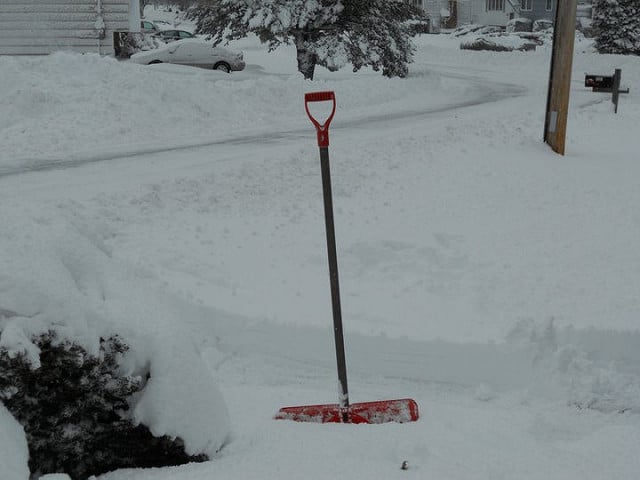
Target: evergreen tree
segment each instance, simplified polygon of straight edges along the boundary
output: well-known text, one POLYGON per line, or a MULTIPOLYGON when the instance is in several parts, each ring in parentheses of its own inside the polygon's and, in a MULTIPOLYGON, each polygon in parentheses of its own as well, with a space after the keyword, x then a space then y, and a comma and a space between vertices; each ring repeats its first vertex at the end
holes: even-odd
POLYGON ((594 4, 593 23, 594 35, 596 39, 596 48, 600 53, 627 54, 640 55, 640 0, 597 0, 594 4))
POLYGON ((183 442, 178 438, 154 437, 146 426, 133 424, 126 416, 131 396, 142 388, 146 379, 119 374, 118 360, 129 349, 117 335, 101 341, 99 356, 92 355, 79 345, 59 338, 55 331, 51 331, 33 340, 40 351, 40 364, 36 369, 24 353, 14 354, 0 347, 0 400, 24 428, 29 450, 29 467, 34 476, 49 473, 67 473, 73 480, 79 480, 120 468, 155 467, 207 460, 206 455, 190 456, 185 453, 183 442))
POLYGON ((382 70, 383 75, 405 77, 408 72, 408 65, 412 60, 413 46, 411 42, 411 29, 406 21, 418 17, 418 11, 412 6, 399 0, 204 0, 190 11, 189 16, 196 21, 198 33, 210 34, 215 43, 246 37, 250 33, 254 33, 273 50, 283 44, 293 43, 296 48, 298 69, 307 79, 312 79, 316 65, 321 65, 332 71, 338 70, 351 61, 355 72, 363 67, 370 66, 376 71, 382 70))

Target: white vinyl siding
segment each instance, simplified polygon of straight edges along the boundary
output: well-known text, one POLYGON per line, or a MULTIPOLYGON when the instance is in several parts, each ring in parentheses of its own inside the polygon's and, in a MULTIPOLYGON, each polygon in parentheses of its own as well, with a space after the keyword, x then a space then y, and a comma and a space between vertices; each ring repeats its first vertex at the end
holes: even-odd
POLYGON ((57 50, 69 50, 81 52, 94 52, 104 54, 113 54, 113 31, 128 31, 130 16, 130 0, 0 0, 0 54, 16 54, 20 55, 39 54, 47 54, 57 50), (100 31, 96 28, 99 17, 104 21, 104 38, 100 38, 100 31))

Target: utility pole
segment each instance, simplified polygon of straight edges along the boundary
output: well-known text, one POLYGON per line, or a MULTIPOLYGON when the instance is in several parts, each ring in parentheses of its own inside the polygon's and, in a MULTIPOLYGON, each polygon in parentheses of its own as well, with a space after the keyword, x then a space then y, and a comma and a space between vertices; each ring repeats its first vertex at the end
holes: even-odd
POLYGON ((557 153, 564 155, 572 66, 574 47, 576 16, 577 4, 576 0, 557 0, 552 52, 545 122, 544 140, 557 153))

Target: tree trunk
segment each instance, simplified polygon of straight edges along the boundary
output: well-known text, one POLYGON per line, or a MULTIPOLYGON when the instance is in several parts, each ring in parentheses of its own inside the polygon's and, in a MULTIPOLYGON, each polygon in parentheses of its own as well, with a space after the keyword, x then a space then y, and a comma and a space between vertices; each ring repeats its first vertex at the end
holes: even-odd
POLYGON ((141 0, 139 1, 140 13, 140 17, 143 18, 144 18, 144 11, 145 7, 149 2, 149 0, 141 0))
POLYGON ((295 36, 295 42, 297 57, 298 71, 303 74, 305 79, 313 80, 314 72, 317 61, 317 55, 311 51, 307 50, 306 43, 306 34, 300 34, 295 36))

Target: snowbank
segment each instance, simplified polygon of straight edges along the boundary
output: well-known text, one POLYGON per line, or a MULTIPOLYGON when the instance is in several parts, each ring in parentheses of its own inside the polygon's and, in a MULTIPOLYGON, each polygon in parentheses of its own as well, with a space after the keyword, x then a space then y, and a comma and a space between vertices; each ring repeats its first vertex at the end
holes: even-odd
POLYGON ((14 419, 0 401, 0 463, 2 470, 2 476, 3 480, 28 480, 30 475, 29 469, 27 464, 28 460, 28 451, 27 444, 22 427, 14 419))
POLYGON ((77 218, 70 218, 54 208, 31 211, 23 209, 17 215, 14 207, 3 205, 0 209, 0 222, 11 227, 0 232, 0 308, 3 328, 0 345, 12 352, 27 352, 34 366, 39 365, 38 350, 28 341, 32 336, 54 328, 63 337, 78 343, 94 354, 98 353, 99 338, 118 333, 131 348, 124 366, 128 373, 143 376, 148 372, 151 378, 134 406, 133 419, 148 426, 153 434, 183 438, 188 454, 215 454, 227 439, 230 428, 226 405, 213 377, 190 336, 181 323, 190 317, 202 315, 196 309, 175 301, 160 287, 111 257, 109 250, 96 235, 85 227, 77 218))
POLYGON ((250 134, 265 134, 275 122, 285 129, 294 130, 300 127, 299 119, 302 112, 300 98, 311 89, 335 89, 340 100, 341 121, 375 115, 441 104, 461 86, 458 81, 444 82, 436 74, 407 79, 399 90, 399 80, 390 81, 377 74, 364 73, 357 77, 320 77, 314 82, 306 81, 299 75, 290 75, 289 61, 296 58, 290 47, 283 47, 271 56, 268 64, 247 46, 253 45, 249 41, 236 47, 245 50, 245 59, 249 64, 246 71, 229 73, 171 65, 142 66, 89 54, 81 55, 59 52, 49 56, 29 59, 10 57, 0 57, 0 72, 3 88, 0 94, 0 149, 0 172, 10 167, 99 157, 104 152, 125 154, 176 146, 205 144, 230 138, 243 138, 250 134))

